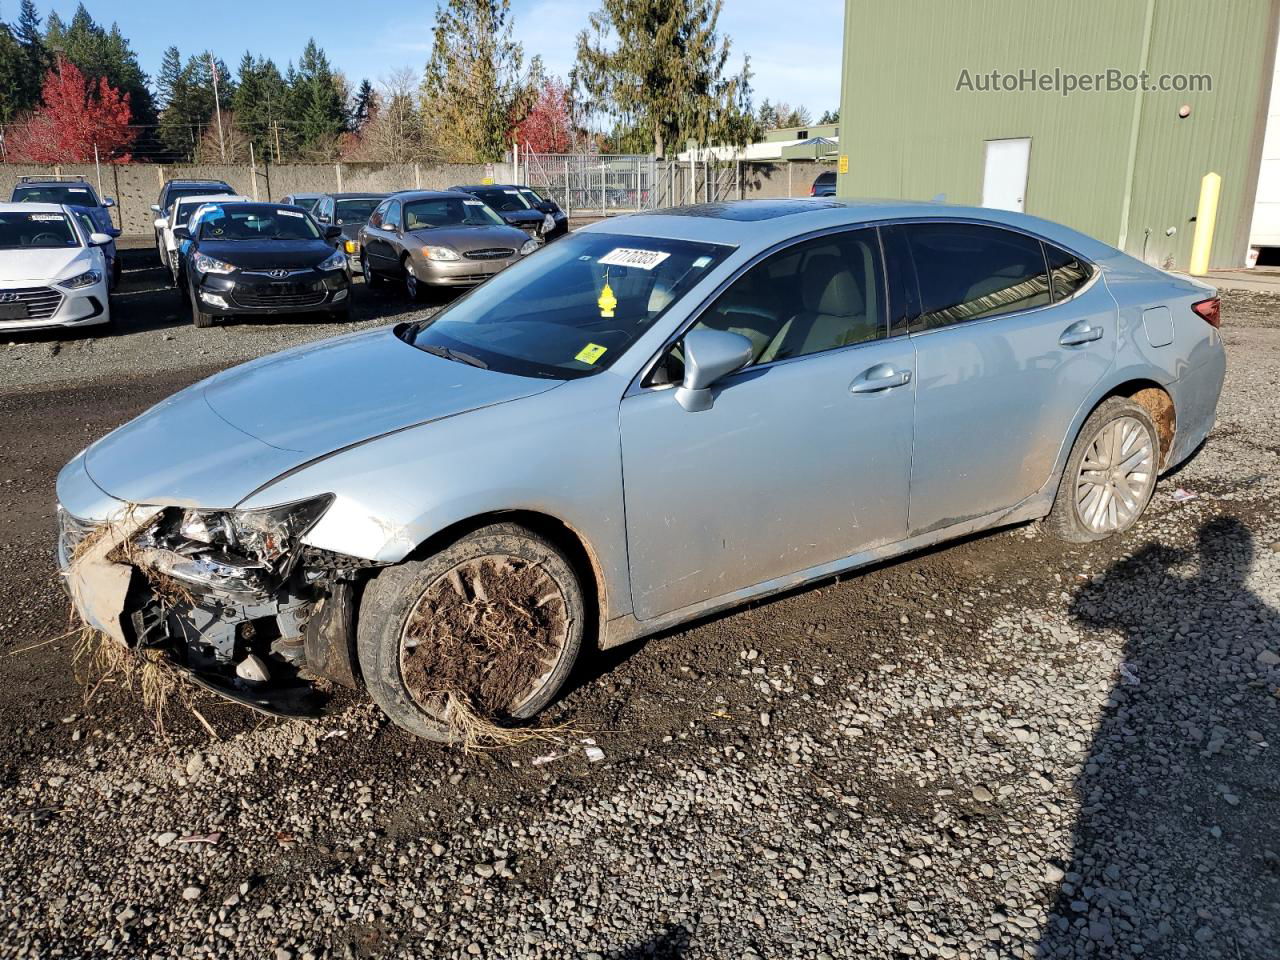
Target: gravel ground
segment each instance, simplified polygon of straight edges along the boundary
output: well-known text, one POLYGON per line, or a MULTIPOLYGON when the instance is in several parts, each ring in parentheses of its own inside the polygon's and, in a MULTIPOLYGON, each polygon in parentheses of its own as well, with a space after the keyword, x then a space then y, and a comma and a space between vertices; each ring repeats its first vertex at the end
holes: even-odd
MULTIPOLYGON (((48 558, 52 474, 88 439, 218 365, 324 331, 296 325, 206 332, 141 324, 125 344, 50 352, 43 341, 11 346, 0 403, 8 430, 0 438, 0 735, 0 957, 745 957, 1275 957, 1280 928, 1280 761, 1270 747, 1280 742, 1280 300, 1231 294, 1223 307, 1231 363, 1218 426, 1196 459, 1160 484, 1146 519, 1123 540, 1064 548, 1031 524, 976 538, 767 602, 595 658, 547 719, 572 725, 558 741, 468 755, 411 740, 355 698, 319 722, 268 722, 211 699, 197 702, 217 737, 179 710, 159 737, 129 692, 105 684, 90 697, 72 678, 70 642, 55 638, 64 615, 48 558), (1198 495, 1182 504, 1170 497, 1177 487, 1198 495)), ((366 317, 401 310, 400 301, 360 299, 366 317)))

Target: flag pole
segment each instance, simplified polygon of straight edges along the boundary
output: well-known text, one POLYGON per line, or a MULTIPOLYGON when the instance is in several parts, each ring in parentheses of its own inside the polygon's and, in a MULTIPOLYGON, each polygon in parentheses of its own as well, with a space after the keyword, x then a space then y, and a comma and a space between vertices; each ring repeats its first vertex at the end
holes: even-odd
POLYGON ((226 156, 220 107, 220 100, 218 94, 218 73, 216 63, 210 50, 208 56, 212 74, 213 88, 219 140, 220 152, 222 162, 226 163, 226 156))

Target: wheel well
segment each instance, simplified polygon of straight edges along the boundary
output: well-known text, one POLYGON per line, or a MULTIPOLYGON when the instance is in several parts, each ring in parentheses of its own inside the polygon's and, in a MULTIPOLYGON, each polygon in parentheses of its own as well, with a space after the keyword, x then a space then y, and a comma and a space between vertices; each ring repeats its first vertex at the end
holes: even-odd
POLYGON ((1134 380, 1118 385, 1104 397, 1119 396, 1133 400, 1147 411, 1156 426, 1160 444, 1160 466, 1164 467, 1172 450, 1176 427, 1176 413, 1171 396, 1160 384, 1149 380, 1134 380))
POLYGON ((468 534, 493 523, 515 523, 546 538, 564 553, 579 580, 583 590, 587 632, 586 641, 595 644, 603 634, 604 615, 607 607, 602 574, 595 556, 582 536, 570 526, 557 518, 534 511, 512 510, 491 512, 459 521, 437 532, 422 543, 410 554, 410 558, 419 559, 435 553, 468 534))

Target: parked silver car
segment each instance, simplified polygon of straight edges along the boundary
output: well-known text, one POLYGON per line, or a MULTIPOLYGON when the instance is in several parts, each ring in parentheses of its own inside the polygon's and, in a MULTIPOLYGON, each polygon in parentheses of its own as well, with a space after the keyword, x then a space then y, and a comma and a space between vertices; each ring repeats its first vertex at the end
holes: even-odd
POLYGON ((1045 517, 1050 532, 1074 542, 1125 532, 1146 508, 1158 475, 1190 457, 1211 429, 1225 368, 1214 289, 1161 272, 1078 232, 1021 214, 937 205, 805 199, 691 206, 593 224, 510 268, 426 320, 332 339, 265 357, 195 384, 90 446, 60 473, 61 558, 80 614, 121 642, 159 646, 233 697, 278 707, 277 682, 318 675, 363 686, 396 723, 421 736, 448 739, 465 716, 528 718, 552 700, 582 650, 611 647, 691 618, 982 529, 1045 517))
POLYGON ((463 193, 443 191, 403 191, 383 201, 360 228, 357 241, 361 270, 367 282, 373 287, 394 279, 402 283, 409 298, 417 300, 427 286, 476 286, 540 247, 538 242, 527 237, 523 231, 509 225, 479 199, 463 193))

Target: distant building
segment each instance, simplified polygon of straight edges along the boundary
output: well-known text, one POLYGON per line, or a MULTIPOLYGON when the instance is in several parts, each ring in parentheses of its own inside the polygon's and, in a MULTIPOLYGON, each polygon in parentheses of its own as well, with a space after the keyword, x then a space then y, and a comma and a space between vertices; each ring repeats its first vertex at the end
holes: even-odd
POLYGON ((851 132, 841 153, 838 195, 932 199, 1016 209, 1065 223, 1160 266, 1180 268, 1188 263, 1202 175, 1212 171, 1223 177, 1211 263, 1220 267, 1245 263, 1253 222, 1270 243, 1280 244, 1280 118, 1272 124, 1267 166, 1261 165, 1276 58, 1277 0, 1239 0, 1208 4, 1200 0, 1078 0, 1066 4, 1035 0, 986 0, 982 3, 940 3, 935 0, 846 0, 841 119, 851 132))
POLYGON ((696 148, 690 147, 678 155, 678 160, 687 161, 692 157, 696 160, 711 159, 765 162, 816 161, 834 163, 839 151, 839 124, 815 124, 806 126, 774 129, 765 132, 762 140, 740 148, 717 145, 696 148))

